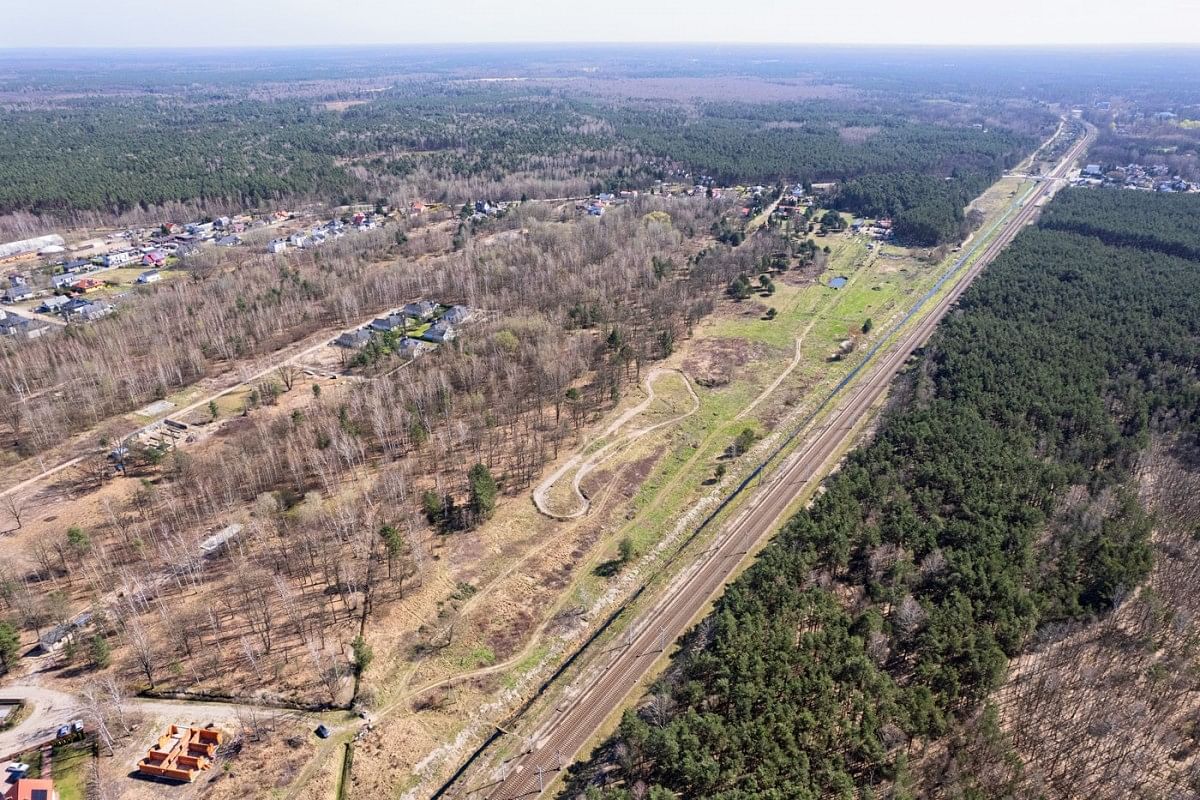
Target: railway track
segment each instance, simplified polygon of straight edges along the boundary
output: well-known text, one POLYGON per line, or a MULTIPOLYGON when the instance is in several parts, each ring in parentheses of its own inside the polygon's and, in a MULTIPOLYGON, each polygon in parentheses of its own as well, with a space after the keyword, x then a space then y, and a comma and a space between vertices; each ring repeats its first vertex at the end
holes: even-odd
POLYGON ((557 711, 531 738, 527 751, 512 760, 502 780, 474 788, 446 787, 435 796, 468 800, 514 800, 539 796, 632 691, 668 648, 706 607, 750 551, 776 528, 780 518, 803 490, 824 475, 824 467, 837 454, 867 410, 883 395, 891 381, 915 350, 921 346, 974 279, 1038 213, 1040 200, 1044 199, 1092 140, 1091 129, 1040 183, 953 286, 915 326, 903 332, 859 382, 851 386, 835 408, 759 490, 755 499, 728 524, 716 543, 673 581, 664 597, 638 619, 601 673, 562 709, 557 711))

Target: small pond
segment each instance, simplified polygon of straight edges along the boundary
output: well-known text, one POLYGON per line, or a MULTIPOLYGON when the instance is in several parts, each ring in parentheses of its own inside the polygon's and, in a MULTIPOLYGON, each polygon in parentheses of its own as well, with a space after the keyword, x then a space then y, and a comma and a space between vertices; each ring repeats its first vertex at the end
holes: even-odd
POLYGON ((839 276, 832 278, 829 282, 829 287, 836 289, 840 289, 847 283, 848 279, 846 276, 839 276))

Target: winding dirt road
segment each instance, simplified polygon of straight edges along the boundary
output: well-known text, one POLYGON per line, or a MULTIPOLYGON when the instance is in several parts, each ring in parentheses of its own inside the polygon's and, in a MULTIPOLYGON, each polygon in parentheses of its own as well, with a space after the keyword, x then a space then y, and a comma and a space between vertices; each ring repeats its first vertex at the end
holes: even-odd
POLYGON ((569 458, 533 490, 532 499, 539 512, 551 518, 563 520, 578 519, 590 510, 591 504, 580 488, 583 479, 598 466, 637 440, 655 431, 677 423, 696 413, 700 407, 700 400, 685 374, 676 369, 654 368, 648 372, 643 384, 647 395, 646 399, 628 410, 610 424, 594 441, 602 440, 612 435, 634 418, 648 409, 657 398, 654 388, 654 381, 666 375, 678 375, 684 383, 692 401, 692 407, 685 413, 643 428, 633 430, 604 446, 589 456, 579 452, 569 458), (571 481, 572 492, 578 504, 575 510, 564 514, 550 509, 546 496, 556 483, 577 466, 577 470, 571 481))

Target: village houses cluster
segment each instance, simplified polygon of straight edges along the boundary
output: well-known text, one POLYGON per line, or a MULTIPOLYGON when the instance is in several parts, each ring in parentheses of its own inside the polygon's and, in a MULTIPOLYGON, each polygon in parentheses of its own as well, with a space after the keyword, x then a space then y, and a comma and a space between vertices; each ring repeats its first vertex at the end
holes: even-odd
MULTIPOLYGON (((101 243, 91 242, 74 248, 69 258, 61 236, 47 236, 1 246, 0 255, 15 256, 35 253, 48 259, 46 265, 31 271, 13 272, 7 276, 9 286, 0 293, 0 303, 15 307, 8 311, 0 310, 0 335, 21 339, 34 339, 53 329, 50 323, 36 314, 55 316, 67 322, 91 322, 113 313, 115 307, 111 301, 88 297, 106 288, 105 274, 115 270, 144 267, 133 282, 137 285, 155 284, 163 278, 162 270, 205 246, 232 247, 242 245, 245 232, 284 223, 295 218, 290 211, 274 211, 265 213, 218 217, 189 223, 166 222, 160 226, 128 229, 114 234, 101 243), (15 305, 40 300, 30 314, 19 313, 15 305), (85 253, 99 248, 106 251, 85 257, 85 253)), ((365 231, 378 227, 387 207, 358 211, 345 219, 336 219, 271 241, 266 250, 273 253, 285 251, 289 245, 300 248, 314 247, 344 235, 348 231, 365 231)))
POLYGON ((1102 186, 1168 193, 1181 192, 1200 192, 1200 183, 1184 180, 1180 176, 1171 174, 1169 168, 1164 165, 1145 165, 1132 163, 1125 165, 1088 164, 1084 167, 1075 183, 1082 186, 1102 186))
POLYGON ((345 235, 348 230, 361 231, 371 230, 379 226, 376 214, 361 211, 353 214, 348 224, 337 218, 305 230, 297 231, 288 236, 272 239, 267 246, 267 251, 274 254, 284 252, 290 247, 304 249, 317 247, 345 235))
POLYGON ((417 300, 390 312, 357 329, 343 333, 333 343, 338 346, 349 349, 362 349, 381 336, 399 337, 394 346, 395 352, 406 358, 415 358, 436 345, 448 344, 458 337, 458 328, 474 319, 477 312, 465 305, 443 306, 428 300, 417 300))

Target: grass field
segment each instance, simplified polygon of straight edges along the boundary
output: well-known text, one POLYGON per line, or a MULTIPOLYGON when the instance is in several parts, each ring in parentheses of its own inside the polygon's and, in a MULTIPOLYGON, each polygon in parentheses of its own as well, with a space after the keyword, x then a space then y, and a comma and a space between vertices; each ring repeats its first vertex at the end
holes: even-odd
POLYGON ((87 782, 89 767, 93 757, 91 744, 87 742, 79 742, 55 747, 53 751, 52 776, 60 800, 84 800, 87 796, 87 782))

